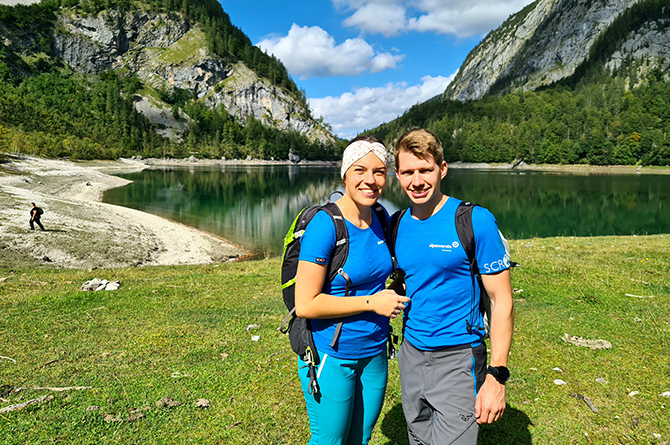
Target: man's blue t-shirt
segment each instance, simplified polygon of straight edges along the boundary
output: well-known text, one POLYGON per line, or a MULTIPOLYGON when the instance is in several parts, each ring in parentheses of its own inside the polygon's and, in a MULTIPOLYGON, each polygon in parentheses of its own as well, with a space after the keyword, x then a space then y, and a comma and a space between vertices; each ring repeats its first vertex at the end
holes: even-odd
MULTIPOLYGON (((404 337, 418 349, 430 351, 458 345, 474 344, 482 340, 484 329, 468 331, 467 322, 472 326, 484 326, 479 308, 479 287, 475 280, 475 290, 473 294, 473 285, 466 253, 459 240, 455 223, 455 212, 461 201, 450 196, 441 209, 435 214, 423 221, 412 217, 410 208, 399 223, 396 250, 398 268, 404 271, 407 294, 411 301, 404 311, 405 324, 404 337)), ((509 268, 509 260, 499 234, 495 217, 487 210, 478 206, 473 209, 472 218, 476 249, 475 254, 481 274, 492 274, 509 268)))
MULTIPOLYGON (((388 336, 389 318, 377 314, 372 311, 368 311, 359 314, 343 318, 343 324, 339 339, 334 347, 329 347, 340 319, 312 319, 311 324, 315 343, 319 352, 343 359, 355 359, 375 356, 384 350, 388 336)), ((371 295, 384 289, 386 280, 392 270, 392 262, 381 224, 374 213, 371 227, 366 229, 359 228, 345 220, 349 236, 349 253, 343 269, 351 279, 351 285, 349 291, 349 296, 371 295)), ((322 264, 328 264, 336 241, 336 233, 334 223, 327 213, 320 211, 311 220, 301 238, 301 248, 299 260, 322 264)), ((330 283, 326 282, 322 291, 327 294, 344 297, 346 281, 340 274, 330 283)))

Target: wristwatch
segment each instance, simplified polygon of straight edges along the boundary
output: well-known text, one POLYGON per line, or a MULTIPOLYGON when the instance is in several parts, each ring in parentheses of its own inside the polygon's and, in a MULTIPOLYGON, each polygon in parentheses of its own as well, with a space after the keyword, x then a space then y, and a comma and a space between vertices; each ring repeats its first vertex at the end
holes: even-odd
POLYGON ((492 366, 488 366, 487 373, 492 375, 499 383, 504 385, 510 378, 510 372, 507 367, 503 366, 498 366, 496 367, 492 366))

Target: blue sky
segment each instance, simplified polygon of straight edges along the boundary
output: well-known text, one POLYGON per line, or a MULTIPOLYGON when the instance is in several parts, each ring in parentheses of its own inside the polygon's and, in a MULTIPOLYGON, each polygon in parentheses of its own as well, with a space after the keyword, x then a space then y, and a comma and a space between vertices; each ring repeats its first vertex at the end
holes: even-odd
POLYGON ((362 131, 394 119, 411 106, 442 93, 469 53, 489 31, 497 27, 512 14, 520 10, 533 0, 290 0, 280 1, 258 0, 219 0, 234 25, 247 34, 253 43, 282 61, 299 88, 305 89, 314 117, 323 116, 339 137, 350 138, 362 131))

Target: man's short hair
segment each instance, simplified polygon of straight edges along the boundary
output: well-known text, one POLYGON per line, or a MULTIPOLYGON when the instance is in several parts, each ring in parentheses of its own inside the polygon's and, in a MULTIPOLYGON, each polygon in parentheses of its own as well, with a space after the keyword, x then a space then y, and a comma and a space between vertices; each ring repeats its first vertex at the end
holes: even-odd
POLYGON ((385 145, 382 139, 373 135, 361 135, 351 140, 349 143, 350 144, 356 141, 362 140, 365 141, 372 143, 379 143, 383 145, 385 145))
POLYGON ((398 168, 398 161, 400 152, 407 152, 411 153, 417 157, 426 160, 430 155, 439 166, 444 161, 443 148, 441 142, 437 136, 431 132, 424 129, 414 129, 403 134, 395 144, 394 156, 396 168, 398 168))

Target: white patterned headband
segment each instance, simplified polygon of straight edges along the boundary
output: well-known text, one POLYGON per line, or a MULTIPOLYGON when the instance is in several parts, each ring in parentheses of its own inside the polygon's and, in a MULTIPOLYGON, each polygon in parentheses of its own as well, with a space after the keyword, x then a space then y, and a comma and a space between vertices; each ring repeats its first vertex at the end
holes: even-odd
POLYGON ((387 163, 387 152, 385 147, 383 144, 376 142, 370 142, 363 140, 357 140, 348 145, 344 151, 341 168, 341 177, 344 178, 346 171, 358 160, 371 152, 375 154, 384 164, 386 167, 387 163))

